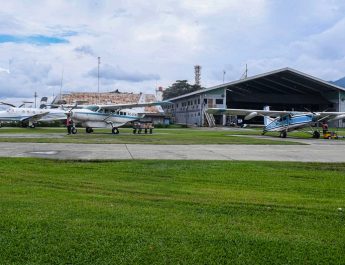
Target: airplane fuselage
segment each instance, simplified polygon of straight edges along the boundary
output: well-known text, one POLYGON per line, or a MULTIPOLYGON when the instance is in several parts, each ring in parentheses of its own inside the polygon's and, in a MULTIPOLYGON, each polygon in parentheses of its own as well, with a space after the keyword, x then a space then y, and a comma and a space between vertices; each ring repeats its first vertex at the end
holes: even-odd
POLYGON ((124 125, 129 122, 138 120, 141 117, 137 113, 130 109, 124 109, 114 113, 108 112, 104 110, 100 109, 95 111, 88 109, 76 109, 71 112, 71 117, 74 123, 80 123, 83 127, 96 128, 114 128, 120 127, 124 125))
POLYGON ((294 115, 293 113, 291 114, 282 116, 275 119, 270 123, 264 127, 264 132, 280 132, 284 131, 286 132, 295 130, 301 128, 313 125, 317 120, 317 115, 311 114, 300 114, 294 115))
POLYGON ((27 108, 15 108, 11 107, 6 110, 2 111, 0 111, 0 121, 22 121, 30 118, 36 115, 47 113, 43 117, 38 120, 42 121, 51 121, 59 119, 63 119, 66 117, 65 112, 65 111, 57 109, 49 109, 27 108))

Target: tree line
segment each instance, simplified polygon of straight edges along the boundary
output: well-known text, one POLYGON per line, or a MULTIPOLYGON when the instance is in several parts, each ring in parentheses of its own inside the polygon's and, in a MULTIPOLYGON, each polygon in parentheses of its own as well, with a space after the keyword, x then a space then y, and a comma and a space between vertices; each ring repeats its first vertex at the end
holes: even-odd
POLYGON ((177 81, 163 91, 163 98, 164 100, 176 97, 182 95, 187 94, 193 92, 197 90, 204 89, 199 85, 195 85, 197 84, 192 85, 187 82, 187 80, 177 80, 177 81))

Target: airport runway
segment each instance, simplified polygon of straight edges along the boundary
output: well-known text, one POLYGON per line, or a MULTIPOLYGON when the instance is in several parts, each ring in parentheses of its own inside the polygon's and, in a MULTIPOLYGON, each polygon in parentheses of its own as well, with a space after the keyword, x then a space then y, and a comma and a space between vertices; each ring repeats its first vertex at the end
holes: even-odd
POLYGON ((304 140, 310 145, 153 145, 131 144, 75 144, 53 143, 0 143, 0 157, 33 157, 70 160, 71 159, 80 160, 116 159, 120 160, 127 159, 158 159, 181 160, 256 160, 283 161, 324 162, 345 162, 345 141, 309 140, 304 140))

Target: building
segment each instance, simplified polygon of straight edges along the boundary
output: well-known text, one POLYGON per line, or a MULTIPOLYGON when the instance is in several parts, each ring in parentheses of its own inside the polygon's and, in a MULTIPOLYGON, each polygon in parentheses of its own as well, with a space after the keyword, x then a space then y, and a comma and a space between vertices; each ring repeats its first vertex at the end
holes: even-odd
MULTIPOLYGON (((72 105, 77 103, 79 105, 99 105, 122 104, 131 104, 142 103, 155 102, 157 101, 156 96, 152 94, 134 93, 124 93, 117 91, 109 92, 98 93, 92 92, 76 92, 66 93, 58 96, 53 100, 52 104, 63 104, 72 105)), ((165 115, 163 109, 159 106, 149 106, 147 107, 139 107, 135 109, 138 113, 143 115, 142 121, 149 121, 155 124, 163 124, 165 121, 165 115)))
MULTIPOLYGON (((266 105, 270 106, 272 110, 319 111, 345 111, 345 88, 338 86, 301 72, 290 68, 281 69, 235 81, 197 91, 177 97, 168 99, 175 104, 165 107, 166 114, 170 116, 172 121, 179 124, 203 126, 226 125, 238 117, 212 116, 206 113, 207 108, 232 108, 255 109, 262 109, 266 105)), ((345 126, 345 121, 338 121, 333 125, 342 127, 345 126)), ((262 122, 259 117, 248 122, 262 122)))

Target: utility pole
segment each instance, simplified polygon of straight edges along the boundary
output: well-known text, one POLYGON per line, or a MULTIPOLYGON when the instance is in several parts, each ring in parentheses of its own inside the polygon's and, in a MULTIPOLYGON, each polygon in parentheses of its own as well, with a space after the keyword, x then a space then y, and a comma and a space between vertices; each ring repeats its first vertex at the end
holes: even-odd
POLYGON ((98 57, 98 104, 100 104, 100 92, 99 83, 100 85, 99 80, 100 75, 99 72, 100 74, 99 68, 100 70, 101 57, 98 57))
POLYGON ((63 81, 64 69, 62 69, 61 81, 60 88, 60 97, 59 95, 60 98, 60 102, 62 99, 62 91, 63 81))
POLYGON ((36 107, 36 103, 37 95, 38 97, 36 90, 34 94, 35 102, 35 109, 36 107))

